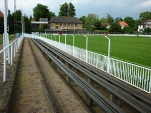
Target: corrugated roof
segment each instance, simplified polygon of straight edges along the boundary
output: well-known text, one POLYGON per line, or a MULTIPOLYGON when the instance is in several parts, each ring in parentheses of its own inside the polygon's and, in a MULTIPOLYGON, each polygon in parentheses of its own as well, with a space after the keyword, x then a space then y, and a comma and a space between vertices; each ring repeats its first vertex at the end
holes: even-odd
POLYGON ((121 21, 119 22, 120 26, 129 26, 125 21, 121 21))
POLYGON ((59 16, 58 17, 54 17, 48 22, 53 23, 77 23, 82 24, 82 20, 81 22, 78 18, 74 17, 73 17, 59 16))
POLYGON ((4 17, 4 15, 0 10, 0 17, 4 17))

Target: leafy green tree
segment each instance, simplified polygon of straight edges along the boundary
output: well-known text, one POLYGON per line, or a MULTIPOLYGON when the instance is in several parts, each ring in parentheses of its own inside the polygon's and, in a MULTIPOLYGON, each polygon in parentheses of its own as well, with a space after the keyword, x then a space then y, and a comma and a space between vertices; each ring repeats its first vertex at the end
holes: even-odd
POLYGON ((38 21, 39 21, 40 18, 48 18, 48 20, 50 20, 50 16, 48 7, 46 6, 41 4, 37 4, 38 5, 33 8, 33 15, 35 20, 38 21))
POLYGON ((32 18, 32 16, 30 16, 30 21, 32 18))
POLYGON ((88 16, 86 18, 85 25, 86 29, 91 30, 91 31, 95 29, 94 23, 98 21, 99 17, 98 15, 94 14, 88 14, 88 16))
POLYGON ((106 19, 107 21, 110 25, 114 23, 114 21, 113 17, 109 14, 107 14, 106 19))
POLYGON ((47 24, 43 24, 38 27, 38 32, 45 32, 45 29, 49 28, 48 27, 48 25, 47 24))
POLYGON ((146 12, 142 12, 139 17, 140 20, 143 21, 150 19, 151 19, 151 12, 147 11, 146 12))
POLYGON ((107 19, 103 17, 100 19, 101 24, 102 23, 103 23, 107 22, 107 19))
POLYGON ((138 30, 138 26, 141 22, 141 20, 137 19, 136 18, 135 23, 133 29, 134 27, 134 31, 137 31, 138 30))
POLYGON ((143 32, 146 33, 151 33, 151 28, 147 27, 146 30, 145 28, 143 32))
POLYGON ((64 4, 60 5, 60 9, 59 16, 67 16, 74 17, 76 15, 75 12, 75 8, 73 4, 71 2, 68 4, 65 2, 64 4))
POLYGON ((124 33, 129 34, 133 34, 134 30, 134 28, 129 26, 125 27, 122 29, 123 34, 124 33))
POLYGON ((119 24, 120 23, 114 23, 112 24, 111 25, 111 26, 109 30, 111 32, 121 32, 121 28, 119 24))
POLYGON ((0 34, 3 34, 4 32, 4 18, 0 17, 0 34))
POLYGON ((75 12, 75 8, 73 4, 70 2, 69 5, 68 16, 72 17, 76 16, 75 12))
POLYGON ((124 18, 124 20, 130 27, 134 27, 135 23, 135 19, 134 21, 133 17, 130 17, 128 16, 124 18))
POLYGON ((54 15, 55 17, 55 15, 56 14, 51 11, 49 11, 50 17, 50 21, 54 15))
POLYGON ((115 23, 120 23, 118 22, 123 21, 123 19, 119 17, 118 16, 115 20, 115 23))
MULTIPOLYGON (((17 10, 15 13, 8 15, 8 21, 9 31, 10 35, 12 33, 21 33, 22 32, 22 28, 21 17, 22 13, 21 10, 17 10)), ((24 14, 23 18, 24 18, 25 31, 26 33, 30 33, 31 31, 31 24, 30 19, 26 16, 24 14)))
POLYGON ((101 30, 106 30, 106 28, 109 24, 106 18, 102 17, 100 20, 101 24, 101 30))
POLYGON ((9 16, 8 14, 8 20, 9 32, 10 34, 14 33, 15 22, 14 21, 14 14, 10 14, 9 16))
POLYGON ((86 16, 83 16, 79 18, 83 23, 83 28, 85 28, 85 26, 86 16))
POLYGON ((69 14, 68 9, 69 8, 67 3, 65 2, 64 4, 60 5, 60 9, 59 16, 68 16, 68 12, 69 14))
POLYGON ((25 29, 26 34, 27 33, 31 33, 32 29, 31 31, 31 22, 29 17, 28 19, 28 17, 24 15, 24 23, 25 27, 24 25, 25 29))
POLYGON ((17 11, 13 13, 14 20, 12 23, 11 20, 13 20, 12 16, 9 21, 11 23, 9 24, 13 24, 13 25, 9 25, 9 26, 13 26, 14 25, 14 33, 20 33, 21 31, 21 17, 22 13, 21 10, 15 10, 17 11))
POLYGON ((101 30, 101 22, 98 20, 97 19, 94 23, 95 30, 101 30))

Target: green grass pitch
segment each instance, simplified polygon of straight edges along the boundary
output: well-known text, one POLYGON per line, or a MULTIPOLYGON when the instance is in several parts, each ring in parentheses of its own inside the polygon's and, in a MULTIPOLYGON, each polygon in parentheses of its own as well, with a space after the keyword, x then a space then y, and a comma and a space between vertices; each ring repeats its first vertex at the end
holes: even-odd
MULTIPOLYGON (((135 36, 107 36, 110 38, 111 42, 110 52, 110 56, 114 58, 119 59, 132 63, 140 65, 147 67, 151 67, 151 38, 147 37, 135 36)), ((88 50, 91 51, 98 53, 107 55, 108 53, 108 41, 104 36, 100 36, 96 35, 92 36, 87 35, 88 37, 88 50)), ((80 35, 75 35, 75 46, 81 48, 85 49, 86 47, 86 39, 84 36, 80 35)), ((67 34, 66 39, 67 44, 72 45, 73 45, 73 37, 70 35, 68 35, 67 34)), ((58 36, 49 36, 49 38, 53 38, 52 39, 57 41, 59 40, 58 36)), ((61 42, 65 43, 65 37, 64 35, 60 37, 61 41, 61 42)))

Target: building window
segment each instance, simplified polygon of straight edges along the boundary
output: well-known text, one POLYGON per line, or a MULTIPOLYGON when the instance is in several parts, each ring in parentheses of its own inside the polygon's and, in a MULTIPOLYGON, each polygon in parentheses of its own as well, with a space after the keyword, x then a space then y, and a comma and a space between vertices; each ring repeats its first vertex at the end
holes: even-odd
POLYGON ((55 28, 58 29, 58 23, 56 23, 55 28))
POLYGON ((146 25, 143 25, 143 28, 146 28, 146 25))

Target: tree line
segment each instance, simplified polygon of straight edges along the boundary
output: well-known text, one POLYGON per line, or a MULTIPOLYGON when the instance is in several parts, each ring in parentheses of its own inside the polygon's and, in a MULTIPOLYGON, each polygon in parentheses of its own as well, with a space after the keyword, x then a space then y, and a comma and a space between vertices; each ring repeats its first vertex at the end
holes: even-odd
MULTIPOLYGON (((134 19, 133 17, 128 16, 124 18, 118 17, 114 19, 110 14, 107 14, 106 17, 104 17, 100 18, 98 15, 91 13, 86 16, 83 16, 79 18, 83 23, 83 28, 90 31, 102 31, 115 32, 128 33, 132 33, 136 32, 140 23, 146 20, 151 19, 151 11, 141 12, 138 19, 134 19), (130 26, 124 27, 122 30, 119 24, 120 21, 124 21, 130 26)), ((12 14, 8 15, 8 19, 9 33, 21 32, 21 14, 24 19, 25 27, 25 32, 29 33, 32 32, 31 25, 31 19, 34 18, 35 21, 39 21, 40 18, 48 18, 48 21, 50 21, 53 16, 56 16, 54 12, 50 11, 48 8, 48 6, 40 4, 37 4, 33 9, 33 17, 31 15, 28 19, 28 16, 22 14, 21 10, 18 10, 12 14)), ((70 3, 66 3, 66 1, 64 4, 60 5, 60 10, 58 14, 58 16, 67 16, 72 17, 76 16, 76 10, 74 6, 70 1, 70 3)), ((0 33, 3 33, 3 18, 0 18, 0 33)), ((39 28, 35 31, 39 31, 39 29, 45 29, 49 26, 45 25, 39 26, 39 28)), ((143 31, 147 33, 151 32, 151 28, 147 28, 143 31)))

